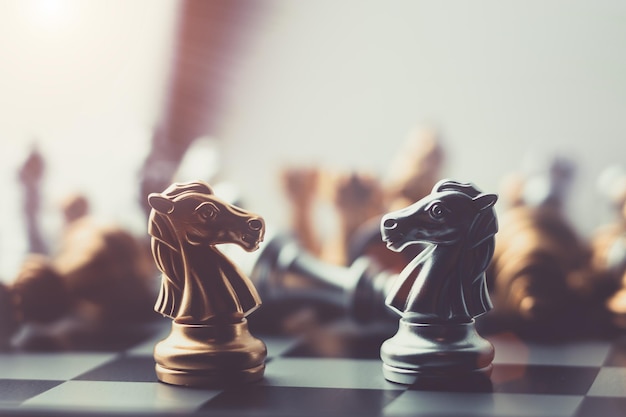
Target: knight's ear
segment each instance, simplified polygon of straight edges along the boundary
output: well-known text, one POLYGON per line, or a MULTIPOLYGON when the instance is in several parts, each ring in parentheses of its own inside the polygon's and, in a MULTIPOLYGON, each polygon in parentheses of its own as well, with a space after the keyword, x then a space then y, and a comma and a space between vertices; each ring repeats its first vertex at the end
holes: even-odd
POLYGON ((453 182, 449 179, 445 178, 444 179, 440 179, 433 187, 432 191, 430 192, 435 193, 441 191, 442 191, 445 186, 453 182))
POLYGON ((160 213, 165 214, 171 214, 174 210, 174 205, 173 201, 172 201, 158 193, 151 193, 148 197, 148 201, 151 207, 160 213))
POLYGON ((478 205, 479 210, 484 210, 488 208, 493 206, 496 202, 498 198, 499 197, 495 194, 482 194, 474 198, 474 202, 478 205))

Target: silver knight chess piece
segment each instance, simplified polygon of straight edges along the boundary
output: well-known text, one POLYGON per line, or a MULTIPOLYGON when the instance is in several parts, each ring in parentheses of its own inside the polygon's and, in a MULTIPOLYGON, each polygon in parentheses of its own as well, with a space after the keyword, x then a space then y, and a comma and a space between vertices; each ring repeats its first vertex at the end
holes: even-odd
POLYGON ((497 199, 496 194, 485 194, 472 185, 449 180, 442 180, 436 184, 430 194, 408 207, 386 214, 381 221, 381 234, 389 249, 401 252, 406 246, 418 243, 426 244, 425 249, 410 262, 397 278, 386 299, 386 304, 401 317, 398 332, 380 346, 384 377, 392 382, 411 384, 421 377, 450 377, 473 374, 490 375, 495 348, 476 332, 474 319, 492 308, 485 280, 485 271, 494 252, 494 236, 498 229, 494 206, 497 199))
POLYGON ((160 293, 155 306, 156 311, 173 319, 172 330, 168 337, 156 345, 154 353, 157 376, 161 381, 175 385, 196 386, 208 386, 257 381, 263 377, 267 352, 265 344, 250 334, 246 317, 261 305, 260 297, 250 279, 214 246, 223 243, 235 243, 247 251, 255 251, 263 239, 265 226, 262 218, 223 201, 216 197, 208 184, 199 181, 171 185, 162 193, 150 193, 149 202, 152 208, 149 224, 149 232, 152 237, 152 252, 157 265, 163 274, 160 293))

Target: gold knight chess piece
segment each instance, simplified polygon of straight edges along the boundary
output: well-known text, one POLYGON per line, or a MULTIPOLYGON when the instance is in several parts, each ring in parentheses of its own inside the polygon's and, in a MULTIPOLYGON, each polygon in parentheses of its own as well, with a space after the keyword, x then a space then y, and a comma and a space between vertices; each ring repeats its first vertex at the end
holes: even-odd
POLYGON ((250 334, 246 317, 261 305, 260 297, 250 279, 214 246, 218 244, 233 243, 250 252, 257 249, 264 236, 265 225, 262 218, 223 201, 216 197, 208 184, 199 181, 171 185, 162 193, 149 194, 149 202, 152 209, 149 222, 149 232, 152 237, 152 252, 157 265, 163 274, 160 292, 155 307, 155 311, 173 319, 171 334, 155 346, 156 373, 160 381, 171 384, 189 386, 218 386, 256 381, 263 377, 267 352, 265 344, 250 334))

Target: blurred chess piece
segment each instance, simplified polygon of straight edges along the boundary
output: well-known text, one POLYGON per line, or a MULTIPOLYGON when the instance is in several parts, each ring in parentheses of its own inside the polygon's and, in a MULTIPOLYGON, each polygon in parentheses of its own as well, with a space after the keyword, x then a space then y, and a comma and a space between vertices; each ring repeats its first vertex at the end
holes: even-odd
POLYGON ((371 258, 365 257, 359 258, 349 266, 342 266, 323 261, 303 248, 297 239, 289 234, 277 234, 268 240, 247 264, 251 278, 265 302, 264 308, 259 311, 252 320, 253 324, 267 331, 297 332, 310 324, 314 325, 343 317, 348 317, 356 322, 364 325, 384 322, 395 323, 397 320, 385 306, 384 301, 395 274, 382 270, 371 258))
POLYGON ((483 193, 471 184, 442 180, 433 187, 432 193, 408 207, 386 214, 381 221, 382 237, 392 251, 402 251, 405 247, 419 242, 426 245, 425 249, 408 264, 395 281, 385 303, 401 317, 398 332, 382 344, 380 354, 383 361, 383 374, 388 381, 410 385, 422 378, 454 378, 472 375, 490 375, 494 351, 493 345, 477 333, 474 319, 489 311, 492 307, 485 280, 485 272, 494 251, 494 236, 498 229, 494 206, 497 195, 483 193))
POLYGON ((550 208, 564 212, 569 191, 573 182, 576 169, 574 161, 566 157, 557 155, 546 160, 535 156, 528 159, 534 162, 527 162, 521 173, 514 173, 505 177, 502 182, 502 188, 503 198, 510 208, 520 206, 550 208), (542 162, 536 162, 537 158, 542 162))
POLYGON ((25 161, 22 165, 18 174, 18 177, 23 189, 23 210, 27 230, 28 246, 29 253, 47 253, 47 248, 39 226, 39 221, 41 198, 41 185, 45 169, 45 161, 37 146, 33 146, 25 161))
POLYGON ((262 218, 217 198, 208 184, 197 181, 186 183, 174 183, 163 192, 149 194, 149 202, 152 208, 149 225, 154 260, 162 273, 161 288, 155 307, 155 311, 173 319, 171 334, 155 346, 154 353, 157 377, 168 384, 191 386, 216 386, 260 380, 264 373, 267 352, 264 343, 250 334, 246 317, 261 305, 260 297, 250 279, 214 245, 232 242, 247 251, 255 251, 264 237, 265 224, 262 218))
POLYGON ((58 249, 52 261, 53 266, 61 276, 81 315, 90 316, 94 322, 111 322, 122 320, 126 322, 146 320, 150 318, 155 286, 155 270, 151 261, 148 248, 138 239, 129 232, 116 224, 101 222, 89 214, 89 202, 81 195, 68 196, 64 203, 63 210, 66 223, 60 240, 58 249))
POLYGON ((619 166, 611 166, 603 171, 598 181, 598 185, 601 192, 611 203, 615 216, 614 221, 601 227, 595 232, 592 240, 593 256, 593 264, 596 270, 604 273, 604 279, 615 285, 615 292, 607 301, 606 307, 613 316, 614 323, 621 329, 626 329, 626 170, 619 166))
POLYGON ((295 236, 303 247, 311 253, 319 255, 322 247, 321 238, 316 231, 317 227, 314 223, 314 214, 319 189, 320 173, 318 169, 313 167, 285 167, 281 174, 281 183, 290 206, 290 217, 289 226, 295 236))
POLYGON ((123 330, 134 324, 144 323, 155 318, 151 308, 155 294, 155 284, 156 272, 149 255, 149 249, 130 233, 119 226, 101 223, 88 215, 89 207, 87 200, 81 195, 71 196, 65 203, 63 215, 66 221, 57 252, 50 256, 28 256, 14 282, 0 290, 0 297, 10 300, 4 306, 5 311, 0 320, 7 320, 0 327, 11 328, 5 338, 6 344, 25 349, 81 349, 96 345, 105 346, 124 342, 119 338, 123 330))
POLYGON ((348 174, 338 174, 328 178, 326 182, 331 201, 337 215, 338 223, 334 234, 324 243, 320 256, 323 260, 339 265, 349 265, 351 261, 348 254, 350 244, 357 231, 364 224, 380 215, 384 211, 382 186, 377 178, 372 175, 362 172, 352 172, 348 174))
POLYGON ((584 325, 590 318, 589 304, 594 297, 589 274, 590 251, 560 212, 547 208, 537 208, 520 206, 509 210, 501 216, 501 227, 489 276, 489 284, 496 308, 493 314, 504 321, 507 327, 517 330, 526 335, 540 338, 570 336, 590 329, 584 325))
POLYGON ((570 223, 564 210, 566 197, 574 172, 574 163, 564 158, 558 157, 552 160, 543 172, 539 170, 525 175, 510 176, 505 180, 502 195, 509 206, 500 218, 500 229, 493 259, 488 272, 488 285, 496 307, 493 314, 484 319, 492 325, 499 319, 500 325, 529 337, 546 338, 569 337, 603 331, 602 326, 605 316, 601 304, 607 293, 607 289, 595 276, 591 264, 591 250, 570 223))
POLYGON ((13 338, 22 325, 28 324, 47 325, 59 319, 69 312, 71 308, 71 298, 64 283, 62 278, 54 268, 46 256, 34 254, 28 256, 24 262, 18 275, 12 284, 8 285, 0 284, 0 347, 5 348, 11 347, 13 338))

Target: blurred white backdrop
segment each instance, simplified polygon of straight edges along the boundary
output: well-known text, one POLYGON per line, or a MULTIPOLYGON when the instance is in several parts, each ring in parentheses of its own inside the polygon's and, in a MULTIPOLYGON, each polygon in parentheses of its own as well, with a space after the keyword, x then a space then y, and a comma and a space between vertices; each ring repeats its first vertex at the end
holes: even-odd
POLYGON ((608 220, 605 201, 598 197, 594 181, 607 164, 626 164, 626 18, 626 3, 618 1, 547 1, 503 2, 495 0, 438 2, 406 0, 383 1, 325 0, 313 2, 269 1, 269 10, 246 64, 242 65, 229 116, 219 134, 225 141, 228 171, 260 210, 277 215, 276 201, 266 196, 276 191, 275 171, 285 161, 319 162, 331 166, 363 168, 384 173, 410 128, 423 122, 433 122, 442 127, 448 157, 446 176, 475 183, 485 190, 496 191, 503 175, 521 169, 526 154, 545 159, 554 154, 564 154, 579 163, 568 207, 581 233, 589 233, 599 222, 608 220))
POLYGON ((4 195, 0 212, 0 279, 11 280, 27 246, 23 218, 20 212, 22 195, 18 187, 17 172, 35 142, 46 160, 42 207, 42 229, 51 242, 58 236, 60 223, 60 201, 70 193, 81 192, 89 198, 95 213, 137 229, 141 214, 136 202, 136 180, 161 103, 170 53, 176 2, 163 0, 113 1, 49 0, 0 0, 0 186, 4 195))
MULTIPOLYGON (((506 2, 493 0, 436 2, 416 0, 320 0, 312 2, 264 0, 256 31, 230 80, 222 121, 210 135, 222 142, 222 176, 239 186, 249 208, 265 216, 268 222, 281 227, 287 210, 275 176, 285 163, 319 163, 330 169, 365 169, 383 175, 410 129, 426 121, 441 126, 447 151, 446 176, 476 183, 481 189, 496 192, 503 175, 521 169, 524 156, 533 152, 539 159, 560 152, 577 160, 578 169, 569 203, 570 214, 583 235, 611 218, 594 185, 599 174, 610 163, 626 164, 626 3, 616 0, 569 0, 506 2)), ((0 0, 0 182, 4 197, 0 220, 0 278, 10 278, 24 245, 15 172, 35 137, 48 161, 44 208, 51 212, 66 193, 77 190, 87 192, 97 213, 127 223, 139 233, 144 226, 136 204, 136 173, 147 150, 149 137, 160 113, 169 65, 177 2, 164 0, 91 0, 0 0)), ((49 215, 48 231, 55 234, 54 217, 49 215)))

